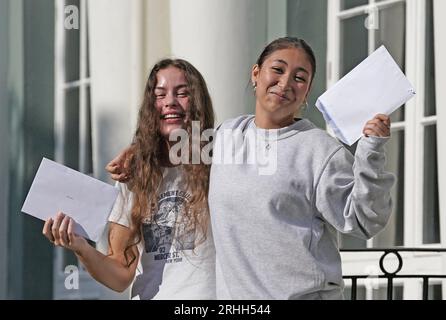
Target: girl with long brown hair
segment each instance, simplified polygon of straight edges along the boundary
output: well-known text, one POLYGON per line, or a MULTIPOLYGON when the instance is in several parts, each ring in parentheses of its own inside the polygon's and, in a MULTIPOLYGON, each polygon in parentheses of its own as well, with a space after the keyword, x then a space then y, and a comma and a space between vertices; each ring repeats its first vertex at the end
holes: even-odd
POLYGON ((117 183, 120 192, 110 216, 109 241, 109 251, 107 255, 102 254, 73 232, 74 220, 61 212, 46 221, 43 230, 44 235, 54 244, 72 250, 95 279, 113 290, 123 291, 133 282, 132 297, 142 299, 215 299, 215 251, 210 226, 207 199, 210 165, 205 163, 173 165, 169 157, 169 151, 175 142, 169 140, 169 135, 181 129, 191 137, 192 121, 198 121, 200 132, 213 128, 214 118, 212 104, 205 81, 199 71, 183 59, 164 59, 157 63, 151 71, 145 88, 143 102, 139 112, 139 118, 131 149, 132 157, 128 164, 131 174, 125 183, 117 183))

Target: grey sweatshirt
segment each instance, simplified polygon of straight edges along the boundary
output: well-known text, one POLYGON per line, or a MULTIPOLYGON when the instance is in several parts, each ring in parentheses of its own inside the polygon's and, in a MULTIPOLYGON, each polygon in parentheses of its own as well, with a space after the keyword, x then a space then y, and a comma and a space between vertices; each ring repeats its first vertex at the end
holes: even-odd
POLYGON ((342 299, 343 286, 341 264, 337 241, 337 231, 365 239, 369 239, 384 228, 391 212, 390 190, 395 179, 392 174, 384 171, 385 160, 384 145, 388 138, 361 137, 354 156, 336 140, 307 120, 301 120, 288 127, 275 130, 264 130, 256 127, 253 116, 242 116, 224 123, 218 131, 214 147, 215 154, 211 171, 209 197, 210 212, 216 250, 217 299, 342 299), (239 129, 242 134, 242 143, 232 147, 232 151, 244 153, 252 145, 255 133, 274 133, 277 137, 264 137, 265 148, 277 153, 277 166, 273 173, 259 174, 259 164, 250 162, 231 164, 220 160, 221 149, 227 143, 222 134, 229 129, 239 129))

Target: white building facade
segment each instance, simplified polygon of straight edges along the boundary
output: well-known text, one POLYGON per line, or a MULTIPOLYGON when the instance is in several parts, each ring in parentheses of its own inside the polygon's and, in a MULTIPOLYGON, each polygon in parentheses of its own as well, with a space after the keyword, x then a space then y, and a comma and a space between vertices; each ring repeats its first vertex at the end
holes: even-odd
MULTIPOLYGON (((11 151, 0 156, 0 173, 9 173, 7 183, 0 188, 0 217, 1 235, 11 244, 0 244, 0 279, 0 297, 24 297, 27 286, 23 270, 11 281, 14 265, 21 271, 25 264, 39 261, 17 261, 11 250, 23 248, 31 241, 24 233, 17 242, 14 230, 26 228, 28 222, 16 221, 20 203, 24 198, 42 154, 100 179, 110 181, 103 166, 131 141, 144 87, 151 66, 162 57, 180 57, 191 61, 205 77, 213 100, 218 122, 241 114, 254 113, 254 101, 250 85, 250 69, 264 46, 277 37, 289 35, 303 38, 312 45, 317 57, 318 69, 306 116, 321 127, 326 128, 321 116, 313 107, 316 98, 382 44, 386 46, 416 89, 418 95, 392 115, 392 138, 388 146, 388 168, 398 176, 398 182, 393 191, 394 209, 391 221, 385 230, 374 239, 367 242, 340 236, 341 248, 376 248, 397 247, 438 248, 446 246, 446 112, 440 107, 446 104, 446 65, 441 58, 446 54, 446 38, 440 36, 440 30, 446 29, 446 3, 441 0, 197 0, 45 0, 40 7, 32 7, 28 0, 0 0, 2 18, 7 14, 10 18, 0 19, 7 29, 0 28, 0 43, 9 43, 8 50, 1 46, 0 73, 6 75, 8 91, 0 87, 0 131, 8 138, 2 142, 2 149, 11 151), (34 58, 30 55, 34 30, 26 19, 28 12, 49 8, 54 19, 49 25, 39 21, 49 32, 44 48, 51 56, 51 66, 44 88, 50 88, 41 105, 49 105, 45 115, 47 139, 51 140, 50 147, 37 150, 29 148, 26 127, 33 109, 28 104, 33 95, 27 91, 27 77, 37 71, 26 67, 34 58), (21 182, 20 192, 15 197, 10 196, 21 182), (11 89, 18 98, 11 102, 11 89)), ((98 285, 80 268, 80 290, 67 290, 64 284, 66 265, 78 265, 73 256, 61 249, 49 249, 41 242, 47 257, 51 257, 51 287, 34 295, 58 299, 83 298, 128 298, 128 292, 118 295, 98 285)), ((437 253, 405 253, 404 272, 446 274, 446 255, 437 253)), ((378 266, 379 256, 374 252, 356 253, 344 252, 342 256, 344 274, 373 274, 378 266)), ((396 299, 421 299, 422 285, 419 280, 396 281, 396 299)), ((359 282, 360 297, 366 299, 385 299, 385 283, 372 286, 359 282)), ((446 287, 442 281, 431 281, 431 296, 437 298, 446 297, 446 287)), ((97 245, 105 251, 105 241, 97 245)), ((36 223, 30 230, 39 230, 36 223)))

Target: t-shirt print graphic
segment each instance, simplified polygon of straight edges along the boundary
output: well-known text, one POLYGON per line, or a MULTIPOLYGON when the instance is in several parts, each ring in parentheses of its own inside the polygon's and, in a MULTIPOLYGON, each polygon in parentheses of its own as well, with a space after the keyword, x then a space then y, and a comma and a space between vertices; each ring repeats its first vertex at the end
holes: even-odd
POLYGON ((195 241, 195 230, 186 230, 185 224, 181 222, 184 221, 186 204, 190 200, 190 195, 183 191, 176 190, 164 192, 158 196, 158 210, 154 222, 143 222, 143 234, 145 245, 145 251, 148 253, 160 253, 155 255, 155 260, 170 260, 167 262, 175 262, 179 257, 179 251, 194 249, 195 241), (175 261, 169 261, 173 259, 175 261))

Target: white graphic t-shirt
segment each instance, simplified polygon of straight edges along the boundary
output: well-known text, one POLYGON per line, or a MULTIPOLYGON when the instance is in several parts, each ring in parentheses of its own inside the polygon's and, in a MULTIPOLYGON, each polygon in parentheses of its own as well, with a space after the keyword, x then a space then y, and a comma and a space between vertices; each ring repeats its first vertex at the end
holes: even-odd
MULTIPOLYGON (((163 180, 158 197, 158 211, 154 222, 144 221, 142 226, 143 240, 138 246, 140 256, 135 279, 132 286, 132 299, 215 299, 215 251, 210 224, 204 243, 201 239, 202 235, 195 230, 186 230, 184 220, 185 204, 190 200, 191 194, 186 190, 181 166, 163 169, 163 180)), ((119 195, 112 210, 109 221, 129 227, 133 195, 128 189, 126 184, 118 183, 115 185, 120 191, 119 195)))

